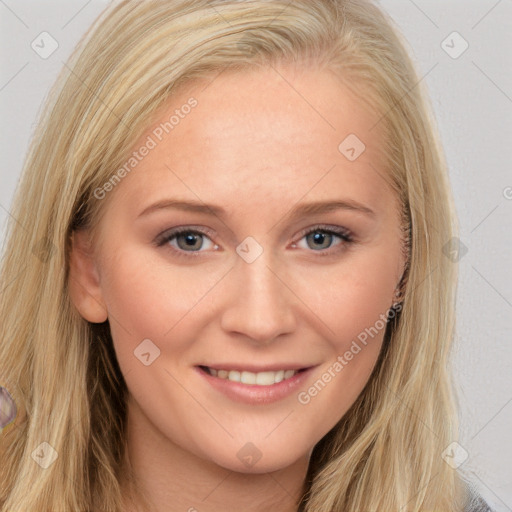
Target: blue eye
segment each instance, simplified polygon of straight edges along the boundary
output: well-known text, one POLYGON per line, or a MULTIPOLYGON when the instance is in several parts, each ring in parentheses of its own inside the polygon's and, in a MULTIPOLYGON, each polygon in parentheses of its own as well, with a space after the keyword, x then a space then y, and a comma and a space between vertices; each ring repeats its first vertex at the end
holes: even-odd
MULTIPOLYGON (((326 226, 315 226, 315 227, 307 230, 301 233, 302 238, 299 240, 305 239, 306 243, 306 247, 316 252, 320 252, 323 255, 331 254, 333 246, 334 247, 347 244, 354 242, 351 233, 346 229, 337 227, 335 228, 330 228, 326 226), (338 239, 338 243, 334 243, 336 238, 338 239)), ((298 244, 294 244, 295 248, 298 244)))
POLYGON ((214 245, 207 235, 207 234, 201 231, 191 229, 186 227, 184 228, 177 228, 163 235, 163 237, 157 242, 158 246, 162 246, 168 244, 178 252, 189 252, 196 253, 205 247, 204 241, 206 239, 209 241, 210 245, 206 244, 206 248, 212 248, 214 245))
MULTIPOLYGON (((202 250, 215 250, 220 247, 213 243, 210 237, 214 234, 207 230, 206 232, 200 229, 193 229, 189 227, 178 227, 160 236, 155 242, 158 247, 169 245, 175 253, 181 256, 190 256, 194 257, 199 256, 202 250)), ((300 248, 309 249, 318 253, 322 256, 331 254, 335 251, 343 249, 341 247, 335 248, 354 242, 350 232, 344 228, 338 227, 329 227, 324 225, 320 225, 303 231, 300 235, 299 242, 305 239, 307 245, 300 248)), ((296 248, 299 243, 295 243, 291 246, 296 248)))

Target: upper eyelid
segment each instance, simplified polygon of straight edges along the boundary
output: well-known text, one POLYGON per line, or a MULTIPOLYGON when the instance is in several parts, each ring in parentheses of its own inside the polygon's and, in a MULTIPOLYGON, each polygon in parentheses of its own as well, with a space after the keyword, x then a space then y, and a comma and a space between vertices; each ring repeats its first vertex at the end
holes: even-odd
POLYGON ((323 231, 331 233, 341 237, 345 236, 352 239, 354 236, 351 230, 347 228, 340 226, 332 226, 325 224, 317 224, 299 231, 298 236, 302 237, 312 232, 319 231, 323 231))

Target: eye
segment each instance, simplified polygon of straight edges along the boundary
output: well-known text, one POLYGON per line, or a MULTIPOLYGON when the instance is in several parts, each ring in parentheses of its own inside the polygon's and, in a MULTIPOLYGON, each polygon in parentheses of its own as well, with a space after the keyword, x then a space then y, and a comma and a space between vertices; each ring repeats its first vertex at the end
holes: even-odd
POLYGON ((169 245, 178 253, 186 252, 193 253, 205 252, 200 249, 217 249, 218 247, 208 236, 210 233, 203 232, 202 230, 192 229, 188 227, 184 227, 180 228, 176 228, 163 234, 157 239, 156 243, 158 247, 169 245))
MULTIPOLYGON (((341 250, 345 244, 353 243, 353 238, 351 234, 347 229, 339 227, 332 227, 321 225, 303 231, 300 235, 301 237, 300 241, 305 238, 306 247, 301 247, 325 254, 331 254, 333 246, 339 248, 334 251, 341 250)), ((296 242, 291 247, 297 247, 296 242)))
MULTIPOLYGON (((201 252, 209 250, 217 250, 219 246, 213 243, 210 237, 213 237, 213 233, 208 230, 198 229, 184 226, 172 229, 159 236, 154 243, 159 247, 168 246, 179 256, 199 256, 201 252)), ((301 246, 297 243, 291 244, 294 248, 298 247, 312 250, 322 256, 331 254, 343 249, 343 246, 354 242, 351 232, 344 228, 335 226, 318 225, 303 231, 300 235, 299 243, 305 240, 306 246, 301 246)))

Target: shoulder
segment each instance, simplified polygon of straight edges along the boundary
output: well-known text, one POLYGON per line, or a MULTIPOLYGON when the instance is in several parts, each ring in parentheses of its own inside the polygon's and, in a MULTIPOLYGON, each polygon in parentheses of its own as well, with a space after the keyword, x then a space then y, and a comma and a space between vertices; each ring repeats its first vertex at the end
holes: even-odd
POLYGON ((468 484, 468 497, 465 508, 464 507, 464 512, 495 512, 495 510, 482 498, 474 485, 468 484))

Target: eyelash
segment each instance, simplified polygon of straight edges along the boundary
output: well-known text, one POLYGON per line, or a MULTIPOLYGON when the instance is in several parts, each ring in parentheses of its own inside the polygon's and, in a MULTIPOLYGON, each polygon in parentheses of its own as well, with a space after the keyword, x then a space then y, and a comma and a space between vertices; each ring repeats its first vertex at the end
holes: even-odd
MULTIPOLYGON (((318 253, 318 256, 329 256, 342 250, 342 246, 354 243, 354 239, 352 233, 345 228, 337 227, 330 227, 326 225, 318 225, 304 230, 299 234, 298 242, 311 233, 320 232, 323 234, 338 236, 344 242, 336 245, 337 248, 330 247, 324 250, 312 251, 318 253)), ((202 235, 211 239, 213 235, 212 231, 205 229, 197 229, 190 227, 178 227, 158 237, 155 242, 158 247, 162 247, 178 236, 184 234, 202 235)), ((184 251, 167 245, 176 255, 186 257, 199 257, 203 251, 184 251)))

